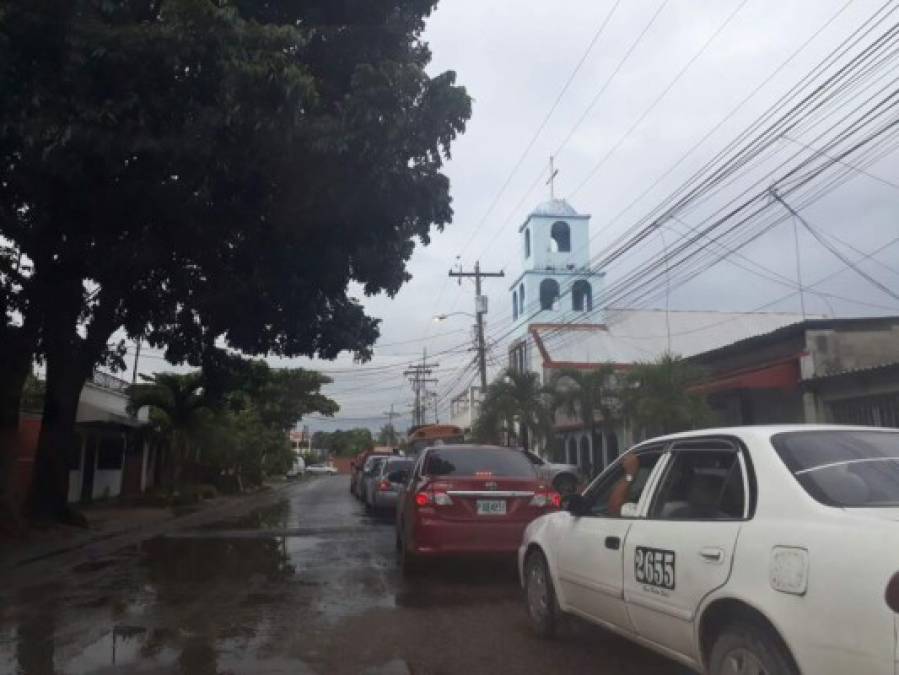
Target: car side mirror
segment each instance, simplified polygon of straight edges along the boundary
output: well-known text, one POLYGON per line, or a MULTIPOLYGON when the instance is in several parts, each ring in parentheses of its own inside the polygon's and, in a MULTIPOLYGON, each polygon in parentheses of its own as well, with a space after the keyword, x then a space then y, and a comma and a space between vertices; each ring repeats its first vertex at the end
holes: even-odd
POLYGON ((637 517, 638 513, 638 504, 630 502, 621 505, 620 516, 624 518, 633 518, 637 517))
POLYGON ((579 517, 585 515, 589 510, 589 502, 586 498, 579 494, 573 494, 566 496, 563 500, 563 508, 574 516, 579 517))

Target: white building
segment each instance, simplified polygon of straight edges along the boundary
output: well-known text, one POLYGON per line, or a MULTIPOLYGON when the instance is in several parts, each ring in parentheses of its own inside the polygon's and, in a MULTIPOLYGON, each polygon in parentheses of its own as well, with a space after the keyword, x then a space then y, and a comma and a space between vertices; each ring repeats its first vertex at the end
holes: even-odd
MULTIPOLYGON (((605 307, 603 300, 604 274, 590 269, 590 215, 580 214, 564 200, 552 199, 537 206, 520 227, 522 271, 510 288, 514 319, 517 323, 516 336, 509 348, 509 364, 511 368, 540 374, 543 382, 548 383, 559 370, 569 368, 590 370, 608 364, 622 370, 637 362, 653 361, 667 352, 683 356, 690 356, 752 336, 763 334, 802 319, 797 314, 696 311, 674 311, 605 307)), ((603 467, 632 441, 627 427, 606 428, 594 439, 580 421, 560 415, 556 419, 556 427, 568 462, 595 469, 603 467)))
POLYGON ((98 499, 114 498, 124 494, 137 495, 152 486, 157 458, 141 435, 140 430, 148 421, 148 409, 144 408, 134 417, 127 412, 129 383, 109 374, 95 372, 90 380, 83 387, 77 410, 76 426, 79 442, 75 456, 70 458, 68 502, 88 502, 98 499))
POLYGON ((481 401, 481 391, 479 386, 471 386, 450 401, 450 424, 461 428, 468 434, 477 418, 481 401))

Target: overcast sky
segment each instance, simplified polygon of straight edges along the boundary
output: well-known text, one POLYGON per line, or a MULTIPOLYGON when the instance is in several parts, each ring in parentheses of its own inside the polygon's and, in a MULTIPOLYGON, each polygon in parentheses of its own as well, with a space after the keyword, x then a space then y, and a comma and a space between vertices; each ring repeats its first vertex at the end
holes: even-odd
MULTIPOLYGON (((424 34, 433 52, 432 73, 453 69, 475 101, 467 132, 455 142, 445 172, 450 176, 455 220, 443 233, 435 233, 429 248, 417 247, 409 268, 413 278, 394 299, 366 298, 367 311, 384 321, 374 361, 354 369, 349 358, 319 366, 336 374, 328 392, 342 405, 335 421, 305 420, 314 430, 380 424, 391 404, 406 416, 395 423, 405 429, 412 392, 401 371, 426 346, 436 357, 441 420, 446 420, 448 395, 462 390, 474 372, 460 373, 474 355, 464 349, 471 340, 471 319, 460 314, 436 325, 434 313, 473 312, 473 287, 448 281, 447 270, 459 259, 467 269, 479 258, 484 269, 502 269, 513 279, 522 267, 517 229, 531 208, 549 197, 542 178, 529 190, 643 29, 650 27, 557 156, 557 196, 566 197, 579 212, 590 214, 593 255, 646 213, 744 128, 881 5, 883 0, 854 0, 822 33, 673 172, 622 216, 612 220, 779 67, 797 48, 845 5, 847 0, 622 0, 551 117, 502 195, 500 189, 614 4, 614 0, 441 0, 424 34), (695 55, 699 56, 632 133, 624 135, 695 55), (615 150, 582 188, 572 194, 613 146, 615 150)), ((861 175, 803 212, 811 223, 867 252, 899 235, 899 189, 861 175)), ((788 288, 756 277, 726 260, 671 293, 670 304, 677 309, 753 310, 769 302, 768 311, 799 311, 799 299, 788 288)), ((809 312, 845 315, 899 312, 899 303, 847 270, 819 287, 869 304, 805 297, 809 312)), ((782 225, 741 251, 749 258, 795 279, 792 226, 782 225)), ((800 233, 802 274, 806 284, 839 270, 842 265, 806 233, 800 233)), ((488 280, 488 328, 504 326, 511 314, 507 279, 488 280)), ((899 288, 899 244, 861 266, 891 288, 899 288)), ((899 164, 896 153, 869 167, 867 172, 896 182, 899 164)), ((635 258, 657 254, 660 241, 634 252, 635 258)), ((494 348, 497 365, 506 358, 504 343, 494 348)), ((608 268, 606 283, 615 283, 616 268, 608 268)), ((142 370, 160 366, 150 360, 142 370)))

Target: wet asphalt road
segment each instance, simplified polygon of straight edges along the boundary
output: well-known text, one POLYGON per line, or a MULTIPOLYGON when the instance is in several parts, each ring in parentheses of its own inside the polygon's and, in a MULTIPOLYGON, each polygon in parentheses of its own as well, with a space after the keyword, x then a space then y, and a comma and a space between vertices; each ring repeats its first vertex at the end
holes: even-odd
POLYGON ((403 581, 396 565, 392 518, 371 518, 349 493, 347 477, 322 477, 282 490, 283 500, 252 513, 192 530, 179 529, 99 557, 86 554, 84 560, 57 570, 53 575, 13 587, 0 585, 0 674, 179 673, 204 675, 217 673, 422 674, 573 673, 655 675, 684 675, 684 669, 624 640, 585 624, 572 625, 558 641, 540 641, 530 632, 513 564, 442 564, 414 581, 403 581))

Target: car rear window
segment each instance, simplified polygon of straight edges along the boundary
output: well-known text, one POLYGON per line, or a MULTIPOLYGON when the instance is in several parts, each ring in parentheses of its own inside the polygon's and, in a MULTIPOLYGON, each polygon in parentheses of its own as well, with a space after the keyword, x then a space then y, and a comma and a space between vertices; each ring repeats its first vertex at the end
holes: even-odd
POLYGON ((884 431, 846 430, 813 431, 780 433, 772 437, 772 443, 783 461, 806 491, 819 502, 832 506, 845 507, 899 507, 899 433, 884 431))
POLYGON ((472 448, 449 448, 433 449, 429 451, 423 473, 432 476, 474 476, 485 475, 501 477, 534 477, 537 473, 522 452, 492 448, 470 447, 472 448))
POLYGON ((402 460, 390 460, 385 468, 385 472, 392 472, 404 470, 411 470, 413 465, 413 461, 404 459, 402 460))

